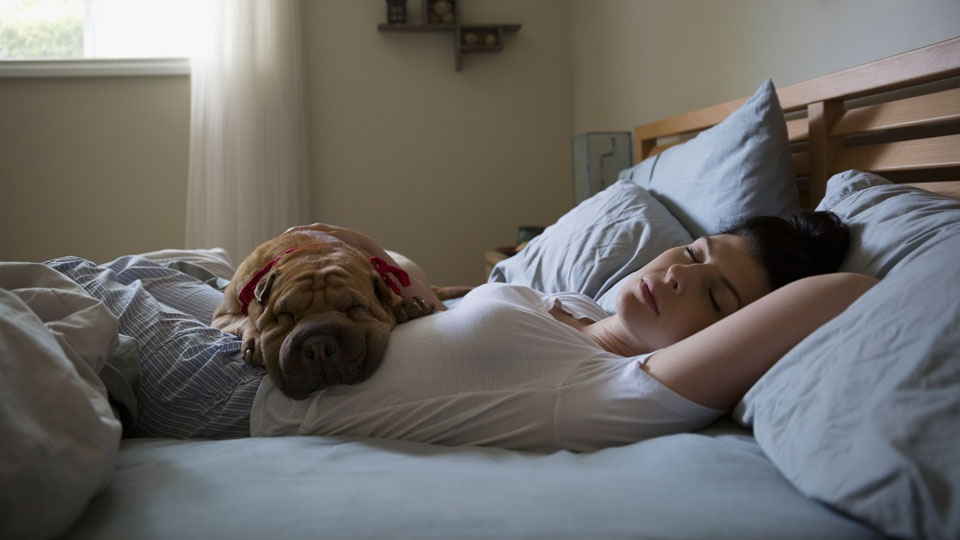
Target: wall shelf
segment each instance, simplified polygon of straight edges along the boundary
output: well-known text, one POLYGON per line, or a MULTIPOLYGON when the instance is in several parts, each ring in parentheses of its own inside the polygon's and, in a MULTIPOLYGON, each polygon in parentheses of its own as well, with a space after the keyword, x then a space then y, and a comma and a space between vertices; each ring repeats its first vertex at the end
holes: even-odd
POLYGON ((522 28, 522 24, 506 23, 464 24, 457 23, 451 24, 428 24, 424 23, 416 24, 403 23, 399 24, 380 23, 377 31, 384 32, 427 33, 448 32, 453 34, 455 59, 455 70, 459 72, 462 68, 462 60, 463 54, 478 53, 495 53, 503 49, 504 34, 517 32, 522 28))

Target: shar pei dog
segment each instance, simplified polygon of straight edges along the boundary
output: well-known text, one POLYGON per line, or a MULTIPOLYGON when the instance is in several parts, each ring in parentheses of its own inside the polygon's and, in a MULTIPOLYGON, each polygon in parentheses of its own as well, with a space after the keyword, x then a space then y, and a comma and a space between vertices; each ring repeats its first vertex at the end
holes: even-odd
POLYGON ((361 382, 373 374, 381 363, 391 330, 399 323, 433 313, 437 307, 419 297, 402 297, 400 285, 409 285, 408 273, 363 249, 324 232, 299 226, 261 244, 238 267, 224 294, 224 300, 214 314, 212 326, 241 338, 243 358, 250 364, 265 366, 276 385, 290 398, 303 399, 314 391, 328 386, 361 382))

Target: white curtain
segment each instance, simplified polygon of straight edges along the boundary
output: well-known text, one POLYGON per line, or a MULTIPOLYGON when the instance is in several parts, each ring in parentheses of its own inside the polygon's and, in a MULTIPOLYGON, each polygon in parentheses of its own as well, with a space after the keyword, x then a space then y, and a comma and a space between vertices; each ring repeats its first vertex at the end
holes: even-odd
POLYGON ((198 3, 211 11, 204 15, 203 31, 191 59, 191 108, 186 240, 187 248, 224 247, 238 264, 256 245, 291 226, 308 222, 310 196, 299 14, 300 2, 296 0, 210 0, 198 3))

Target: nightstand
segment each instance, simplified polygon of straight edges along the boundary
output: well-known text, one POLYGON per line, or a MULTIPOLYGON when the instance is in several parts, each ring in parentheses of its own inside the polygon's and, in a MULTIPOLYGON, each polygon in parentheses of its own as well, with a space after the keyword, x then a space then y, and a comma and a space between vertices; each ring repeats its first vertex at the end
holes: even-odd
POLYGON ((509 257, 508 255, 496 250, 485 251, 484 254, 485 269, 484 278, 484 283, 488 280, 494 266, 499 262, 509 257))

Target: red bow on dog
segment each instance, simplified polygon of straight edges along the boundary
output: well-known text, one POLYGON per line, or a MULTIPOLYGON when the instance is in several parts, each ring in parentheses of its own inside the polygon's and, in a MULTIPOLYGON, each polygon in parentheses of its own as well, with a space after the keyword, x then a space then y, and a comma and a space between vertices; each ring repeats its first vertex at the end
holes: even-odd
MULTIPOLYGON (((286 250, 259 270, 242 288, 238 295, 238 299, 241 307, 241 313, 247 316, 249 305, 255 297, 255 290, 258 283, 262 280, 284 255, 302 248, 319 244, 308 244, 286 250)), ((391 275, 396 276, 402 286, 410 286, 409 275, 403 270, 390 264, 378 257, 372 257, 368 259, 384 280, 386 284, 393 292, 402 297, 401 288, 392 280, 391 275)))
POLYGON ((408 274, 403 270, 397 267, 391 265, 381 258, 375 256, 368 259, 381 276, 388 287, 399 296, 403 297, 400 287, 391 279, 391 274, 397 277, 404 288, 410 285, 410 280, 408 274))

